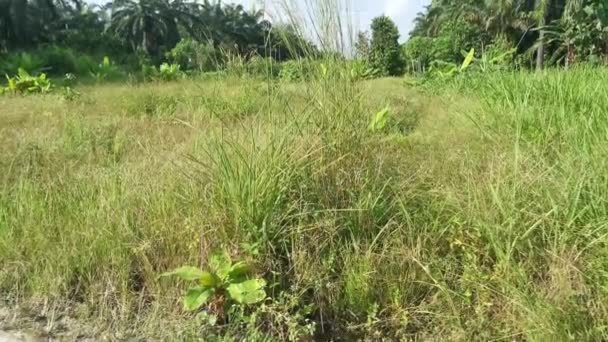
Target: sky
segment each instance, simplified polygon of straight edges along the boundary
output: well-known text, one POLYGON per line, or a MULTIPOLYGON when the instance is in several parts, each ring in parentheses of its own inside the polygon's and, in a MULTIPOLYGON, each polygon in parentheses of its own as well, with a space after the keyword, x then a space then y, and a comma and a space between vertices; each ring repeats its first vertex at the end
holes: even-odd
MULTIPOLYGON (((384 14, 392 18, 398 26, 401 34, 401 41, 407 40, 408 35, 413 27, 413 22, 418 12, 421 12, 426 5, 430 4, 431 0, 351 0, 351 4, 354 12, 355 20, 360 25, 359 30, 368 30, 372 19, 377 16, 384 14)), ((232 2, 241 3, 246 7, 250 7, 260 2, 260 0, 232 0, 232 2)), ((272 0, 265 0, 268 2, 272 2, 272 0)), ((224 0, 225 3, 231 0, 224 0)))

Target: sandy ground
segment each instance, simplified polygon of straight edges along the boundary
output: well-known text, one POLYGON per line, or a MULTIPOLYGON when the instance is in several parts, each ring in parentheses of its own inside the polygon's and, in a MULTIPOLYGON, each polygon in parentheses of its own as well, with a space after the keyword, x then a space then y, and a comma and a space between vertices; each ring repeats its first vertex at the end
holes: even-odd
POLYGON ((44 340, 45 339, 36 338, 20 333, 10 333, 2 331, 0 331, 0 342, 43 342, 44 340))

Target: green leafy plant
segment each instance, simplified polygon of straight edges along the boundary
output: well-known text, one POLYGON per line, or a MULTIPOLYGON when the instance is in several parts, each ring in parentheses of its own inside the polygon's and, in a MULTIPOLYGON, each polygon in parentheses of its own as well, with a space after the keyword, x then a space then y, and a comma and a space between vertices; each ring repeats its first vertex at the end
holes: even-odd
POLYGON ((303 79, 305 77, 302 65, 297 61, 288 61, 281 64, 281 66, 279 74, 279 78, 286 81, 298 81, 303 79))
POLYGON ((4 89, 4 93, 17 93, 21 94, 44 93, 51 92, 52 84, 51 80, 47 78, 46 74, 42 73, 36 77, 31 75, 25 70, 19 67, 17 76, 12 77, 6 76, 8 84, 4 89))
POLYGON ((90 75, 98 82, 100 82, 106 79, 110 76, 116 74, 117 70, 115 66, 111 62, 109 56, 104 56, 102 61, 97 67, 90 71, 90 75))
POLYGON ((189 288, 184 298, 184 306, 187 311, 194 311, 200 309, 203 305, 215 297, 219 300, 226 299, 234 303, 245 305, 255 304, 263 301, 266 297, 265 289, 266 284, 265 280, 260 278, 252 278, 248 277, 251 271, 249 265, 243 261, 233 263, 227 252, 214 254, 209 261, 209 271, 204 271, 194 266, 183 266, 171 272, 163 274, 163 276, 176 276, 186 281, 195 282, 195 285, 189 288))
POLYGON ((350 75, 352 80, 362 80, 374 78, 379 72, 378 70, 371 68, 367 62, 363 60, 355 60, 352 64, 350 71, 350 75))
POLYGON ((71 102, 77 100, 81 97, 82 94, 71 87, 69 86, 63 86, 61 90, 61 98, 66 101, 71 102))
POLYGON ((158 75, 159 79, 166 81, 173 81, 183 77, 183 73, 181 70, 181 66, 178 64, 173 64, 163 63, 159 68, 159 73, 158 75))
POLYGON ((186 70, 195 70, 201 72, 217 70, 217 68, 220 57, 217 51, 211 43, 202 43, 192 39, 182 39, 173 49, 166 54, 167 59, 171 62, 182 66, 186 70))
POLYGON ((379 131, 385 128, 387 125, 390 118, 390 109, 389 107, 385 107, 385 108, 376 113, 372 118, 372 119, 368 127, 369 131, 375 132, 379 131))
POLYGON ((162 63, 158 69, 152 65, 142 65, 142 73, 145 79, 151 80, 166 81, 175 81, 184 76, 184 74, 181 70, 181 66, 178 64, 174 64, 162 63))
POLYGON ((473 47, 466 55, 463 51, 464 59, 463 63, 459 66, 451 62, 435 61, 432 63, 431 70, 436 75, 442 78, 450 78, 455 76, 466 71, 471 65, 474 60, 475 56, 475 50, 473 47))

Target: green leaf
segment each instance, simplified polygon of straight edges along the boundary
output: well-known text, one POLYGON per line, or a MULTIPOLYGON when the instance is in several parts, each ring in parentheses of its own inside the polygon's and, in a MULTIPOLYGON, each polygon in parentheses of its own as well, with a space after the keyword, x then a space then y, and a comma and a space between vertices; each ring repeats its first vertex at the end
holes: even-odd
POLYGON ((206 273, 196 267, 188 266, 183 266, 171 272, 165 273, 161 275, 162 277, 173 276, 177 276, 182 279, 188 281, 193 281, 201 279, 204 275, 206 273))
POLYGON ((241 261, 234 264, 230 269, 228 276, 231 280, 236 280, 242 277, 247 275, 251 270, 250 266, 246 263, 241 261))
POLYGON ((18 68, 18 76, 21 78, 29 78, 30 76, 28 72, 22 68, 18 68))
POLYGON ((388 122, 388 120, 390 116, 390 109, 389 107, 385 107, 385 108, 375 114, 372 119, 368 128, 371 131, 377 131, 381 130, 385 128, 388 122))
POLYGON ((220 281, 217 276, 209 272, 203 272, 200 278, 199 279, 199 284, 204 287, 213 288, 217 287, 220 281))
POLYGON ((251 279, 253 280, 248 280, 241 283, 231 284, 227 289, 229 294, 232 299, 238 303, 243 304, 253 304, 258 303, 264 300, 266 296, 264 289, 266 285, 265 280, 261 279, 251 279))
POLYGON ((229 254, 225 251, 213 254, 210 258, 209 265, 216 274, 220 279, 222 281, 226 280, 231 268, 232 262, 229 254))
POLYGON ((209 299, 215 292, 215 290, 204 287, 196 287, 189 289, 184 299, 184 308, 189 311, 194 311, 198 309, 209 300, 209 299))
POLYGON ((460 73, 461 72, 465 70, 469 67, 472 62, 474 58, 475 50, 476 49, 472 48, 467 55, 460 69, 460 73))

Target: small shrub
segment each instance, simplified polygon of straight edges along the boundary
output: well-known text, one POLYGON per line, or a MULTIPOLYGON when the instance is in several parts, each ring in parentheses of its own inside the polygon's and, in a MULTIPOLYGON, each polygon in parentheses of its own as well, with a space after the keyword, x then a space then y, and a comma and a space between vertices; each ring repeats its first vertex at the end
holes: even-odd
POLYGON ((281 64, 281 68, 279 72, 279 78, 283 80, 290 81, 299 81, 305 79, 305 73, 303 63, 295 60, 291 60, 281 64))
POLYGON ((371 68, 367 62, 363 60, 355 60, 351 65, 351 79, 356 81, 357 80, 362 80, 374 78, 379 73, 378 70, 371 68))
POLYGON ((20 68, 17 75, 13 77, 6 76, 8 83, 4 90, 5 93, 34 94, 32 93, 46 93, 50 92, 52 88, 52 84, 51 80, 47 78, 46 74, 42 73, 37 76, 33 76, 23 69, 20 68))
POLYGON ((385 107, 385 108, 377 112, 372 118, 368 127, 369 131, 375 132, 379 131, 385 128, 390 118, 390 109, 389 107, 385 107))
POLYGON ((433 45, 433 38, 427 37, 412 37, 401 47, 406 64, 406 69, 411 73, 417 73, 419 74, 425 72, 433 59, 432 51, 433 45))
POLYGON ((163 63, 159 68, 158 78, 161 80, 166 81, 174 81, 184 76, 183 72, 181 70, 181 66, 178 64, 173 64, 163 63))
POLYGON ((0 73, 5 74, 12 74, 17 73, 19 69, 28 70, 33 72, 37 72, 43 68, 45 63, 40 56, 32 53, 24 52, 20 52, 15 54, 9 54, 1 56, 0 61, 0 73))
POLYGON ((80 98, 82 94, 71 87, 69 86, 63 86, 62 89, 61 93, 61 97, 64 101, 71 102, 78 100, 80 98))
POLYGON ((77 72, 77 59, 74 52, 70 49, 56 46, 48 46, 40 49, 37 53, 44 62, 45 70, 54 75, 60 75, 66 73, 72 73, 77 72))
POLYGON ((118 77, 120 73, 117 67, 113 64, 108 56, 104 56, 102 62, 91 70, 89 74, 98 82, 104 81, 109 78, 114 78, 118 77))
POLYGON ((258 303, 262 301, 266 298, 265 288, 266 284, 265 280, 260 278, 250 278, 251 269, 247 263, 243 262, 239 262, 233 263, 227 252, 214 254, 209 260, 209 271, 203 271, 196 267, 188 266, 181 267, 171 272, 163 274, 163 276, 176 276, 186 281, 196 282, 196 285, 189 288, 184 298, 184 308, 189 311, 196 311, 209 301, 213 301, 225 304, 224 311, 219 313, 224 313, 230 304, 250 305, 258 303))
POLYGON ((173 63, 181 65, 186 70, 196 70, 202 72, 217 70, 219 57, 217 52, 211 43, 201 43, 191 39, 182 39, 171 51, 166 54, 167 58, 173 63))
POLYGON ((185 75, 181 70, 181 66, 178 64, 172 64, 164 63, 158 68, 152 65, 144 64, 142 67, 142 74, 145 80, 164 81, 174 81, 184 77, 185 75))
POLYGON ((273 62, 272 58, 266 58, 259 56, 254 56, 248 61, 246 65, 246 69, 248 74, 254 76, 260 76, 274 78, 279 76, 279 69, 278 64, 273 62))
POLYGON ((281 69, 279 73, 279 75, 280 79, 290 81, 295 81, 300 79, 301 78, 301 74, 299 66, 297 62, 295 61, 288 61, 281 64, 281 69))

